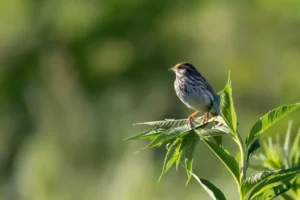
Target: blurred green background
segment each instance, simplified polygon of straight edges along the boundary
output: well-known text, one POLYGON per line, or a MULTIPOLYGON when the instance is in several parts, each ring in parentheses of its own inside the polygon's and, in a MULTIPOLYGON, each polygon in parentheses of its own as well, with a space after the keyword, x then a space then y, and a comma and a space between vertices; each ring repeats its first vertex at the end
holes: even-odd
MULTIPOLYGON (((38 0, 1 0, 0 8, 0 199, 17 200, 92 200, 96 199, 115 200, 155 200, 210 199, 204 191, 194 180, 185 188, 186 175, 182 167, 178 173, 174 170, 167 174, 161 182, 157 183, 164 157, 165 148, 150 150, 134 155, 136 150, 146 145, 146 141, 122 141, 127 137, 140 132, 144 128, 131 126, 135 122, 159 120, 166 118, 186 118, 192 111, 185 107, 176 96, 173 89, 174 75, 166 70, 175 64, 184 61, 192 62, 208 80, 216 91, 220 91, 226 83, 228 71, 231 71, 234 98, 239 120, 239 127, 244 139, 252 125, 258 118, 271 109, 283 104, 295 103, 300 100, 300 0, 211 1, 131 0, 38 0)), ((228 199, 237 199, 236 186, 230 175, 204 144, 199 144, 193 170, 199 176, 210 180, 223 190, 228 199)), ((284 135, 288 120, 294 119, 293 133, 300 124, 300 113, 296 111, 268 131, 269 135, 279 133, 284 135)), ((225 139, 225 144, 233 153, 238 149, 229 139, 225 139)))

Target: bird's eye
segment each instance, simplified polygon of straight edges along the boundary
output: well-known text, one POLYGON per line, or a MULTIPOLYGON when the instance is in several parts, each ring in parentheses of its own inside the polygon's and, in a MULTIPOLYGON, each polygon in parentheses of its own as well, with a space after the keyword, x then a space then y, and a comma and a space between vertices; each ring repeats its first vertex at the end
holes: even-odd
POLYGON ((179 66, 178 68, 179 70, 183 70, 186 69, 182 66, 179 66))

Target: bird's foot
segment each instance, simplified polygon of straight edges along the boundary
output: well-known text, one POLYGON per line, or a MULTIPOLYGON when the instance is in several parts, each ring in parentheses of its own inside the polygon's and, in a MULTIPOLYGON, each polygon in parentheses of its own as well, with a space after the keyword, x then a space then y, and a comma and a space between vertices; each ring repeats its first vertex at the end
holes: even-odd
POLYGON ((187 122, 186 121, 187 127, 188 125, 191 129, 193 126, 193 121, 194 117, 190 116, 189 115, 187 122))
POLYGON ((201 120, 202 124, 207 123, 209 118, 213 117, 212 116, 210 112, 206 112, 202 117, 201 115, 201 120))
POLYGON ((192 114, 188 117, 187 124, 190 128, 193 128, 193 120, 196 114, 197 116, 198 112, 197 110, 196 112, 192 114))

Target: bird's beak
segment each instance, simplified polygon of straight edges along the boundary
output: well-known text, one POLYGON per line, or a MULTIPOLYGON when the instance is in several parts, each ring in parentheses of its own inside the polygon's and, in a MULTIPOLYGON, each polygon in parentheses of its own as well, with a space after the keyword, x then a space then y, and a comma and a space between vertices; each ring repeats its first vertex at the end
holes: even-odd
POLYGON ((167 70, 171 71, 175 71, 175 68, 173 67, 167 70))

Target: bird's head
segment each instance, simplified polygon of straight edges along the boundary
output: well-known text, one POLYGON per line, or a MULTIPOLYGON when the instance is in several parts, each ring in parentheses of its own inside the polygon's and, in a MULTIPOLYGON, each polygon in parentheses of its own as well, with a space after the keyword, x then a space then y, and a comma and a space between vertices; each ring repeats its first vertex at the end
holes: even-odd
POLYGON ((177 64, 173 67, 168 70, 173 71, 174 71, 177 77, 178 76, 184 76, 195 73, 198 73, 197 69, 191 64, 186 62, 182 62, 184 63, 179 63, 177 64))

